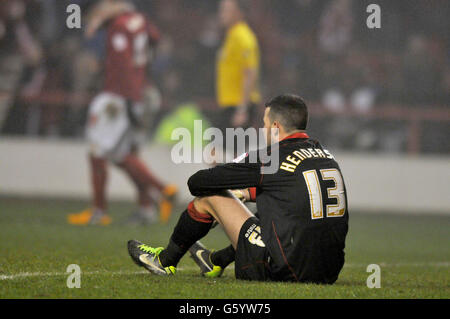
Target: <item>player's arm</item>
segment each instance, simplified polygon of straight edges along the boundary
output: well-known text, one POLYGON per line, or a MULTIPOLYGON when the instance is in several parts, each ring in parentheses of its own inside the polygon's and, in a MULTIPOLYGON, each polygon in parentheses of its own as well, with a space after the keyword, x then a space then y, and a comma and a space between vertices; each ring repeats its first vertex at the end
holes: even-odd
POLYGON ((248 67, 243 70, 243 96, 241 104, 242 106, 246 106, 249 105, 250 101, 250 97, 251 93, 255 87, 257 78, 257 72, 256 68, 250 67, 248 67))
POLYGON ((242 60, 243 84, 243 94, 241 104, 247 106, 250 102, 251 91, 252 92, 256 86, 258 72, 258 68, 257 45, 250 38, 246 36, 239 37, 239 47, 240 53, 242 60))
POLYGON ((148 21, 147 30, 149 41, 149 45, 152 47, 156 46, 159 41, 160 41, 161 35, 159 30, 156 25, 148 21))
POLYGON ((89 15, 87 19, 88 21, 85 33, 85 37, 89 39, 92 38, 97 31, 103 24, 106 21, 124 12, 131 11, 135 8, 133 5, 126 3, 119 2, 115 3, 104 2, 100 2, 92 11, 89 15))
POLYGON ((154 24, 149 21, 147 21, 147 25, 146 30, 148 37, 148 46, 146 49, 148 58, 146 59, 149 61, 149 65, 155 58, 156 53, 156 49, 161 37, 161 34, 158 28, 154 24))
POLYGON ((193 196, 206 196, 213 195, 221 191, 231 189, 237 189, 241 190, 246 188, 258 186, 261 180, 261 164, 257 163, 230 163, 208 169, 200 170, 189 178, 188 183, 189 190, 193 196))
POLYGON ((238 46, 239 54, 241 57, 242 69, 241 69, 243 81, 242 84, 242 98, 239 106, 234 116, 233 121, 233 125, 238 127, 247 121, 248 113, 248 107, 250 103, 251 94, 254 89, 256 85, 258 73, 257 66, 257 56, 256 51, 252 42, 244 37, 238 40, 239 45, 238 46))
POLYGON ((256 79, 256 75, 257 73, 255 69, 245 69, 243 79, 243 97, 241 102, 236 112, 232 121, 233 126, 238 127, 242 126, 248 119, 249 114, 248 113, 248 107, 250 103, 250 95, 254 87, 256 79))

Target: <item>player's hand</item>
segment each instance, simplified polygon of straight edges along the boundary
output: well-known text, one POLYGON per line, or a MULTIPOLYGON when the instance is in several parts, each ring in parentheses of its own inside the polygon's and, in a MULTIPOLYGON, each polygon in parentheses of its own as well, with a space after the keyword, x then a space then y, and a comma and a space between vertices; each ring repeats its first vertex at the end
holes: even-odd
POLYGON ((25 15, 26 7, 25 9, 25 4, 21 1, 12 1, 7 7, 8 12, 6 13, 9 15, 9 19, 13 20, 14 21, 18 21, 23 19, 25 15))
POLYGON ((88 23, 88 24, 85 31, 85 38, 90 39, 92 39, 94 35, 97 31, 99 28, 101 24, 101 20, 97 18, 92 18, 88 23))
POLYGON ((234 114, 232 120, 232 125, 235 127, 241 127, 247 123, 248 119, 248 112, 247 107, 243 106, 239 106, 235 113, 234 114))
POLYGON ((248 191, 248 189, 243 189, 239 190, 231 190, 231 193, 235 196, 242 202, 245 202, 250 199, 250 195, 248 191))

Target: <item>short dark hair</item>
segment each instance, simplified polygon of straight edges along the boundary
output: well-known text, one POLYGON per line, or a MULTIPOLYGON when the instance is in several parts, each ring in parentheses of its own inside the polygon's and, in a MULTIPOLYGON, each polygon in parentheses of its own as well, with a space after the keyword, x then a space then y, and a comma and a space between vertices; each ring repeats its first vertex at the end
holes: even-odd
POLYGON ((305 130, 307 126, 308 120, 308 112, 306 104, 300 96, 292 94, 283 94, 275 97, 265 104, 266 107, 270 107, 269 117, 272 121, 276 120, 280 122, 286 131, 301 130, 305 130))

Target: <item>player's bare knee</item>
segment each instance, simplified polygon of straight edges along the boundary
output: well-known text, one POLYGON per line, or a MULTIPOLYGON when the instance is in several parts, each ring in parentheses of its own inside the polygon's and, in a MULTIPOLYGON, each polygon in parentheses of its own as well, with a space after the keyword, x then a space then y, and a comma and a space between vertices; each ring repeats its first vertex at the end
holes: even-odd
POLYGON ((219 204, 225 199, 231 199, 235 198, 233 194, 228 190, 225 190, 213 195, 205 197, 204 196, 204 200, 210 204, 208 205, 212 205, 219 204))
POLYGON ((208 197, 196 197, 193 201, 195 209, 200 213, 202 213, 207 214, 210 209, 210 205, 208 201, 208 197))

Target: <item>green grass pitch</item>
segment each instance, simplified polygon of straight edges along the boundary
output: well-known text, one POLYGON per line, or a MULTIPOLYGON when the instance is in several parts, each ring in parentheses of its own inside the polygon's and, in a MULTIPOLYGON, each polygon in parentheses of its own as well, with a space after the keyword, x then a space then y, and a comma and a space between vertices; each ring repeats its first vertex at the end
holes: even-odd
MULTIPOLYGON (((232 268, 226 270, 222 278, 210 279, 201 277, 193 261, 186 255, 181 261, 177 275, 169 278, 151 275, 133 263, 127 253, 126 244, 128 239, 137 239, 153 245, 165 246, 181 209, 177 211, 168 225, 154 225, 150 227, 132 227, 119 225, 133 207, 131 203, 111 203, 110 210, 115 223, 107 227, 93 226, 82 227, 67 225, 66 214, 84 209, 84 202, 74 201, 0 198, 0 298, 450 298, 450 216, 438 216, 377 214, 366 214, 350 211, 350 230, 347 238, 346 263, 337 282, 331 286, 291 283, 265 283, 234 280, 234 272, 232 268), (68 289, 66 283, 68 275, 65 270, 69 264, 78 264, 81 268, 81 288, 68 289), (378 264, 381 268, 381 288, 369 289, 366 285, 367 276, 371 275, 365 271, 368 264, 378 264)), ((221 228, 217 226, 203 241, 208 247, 217 249, 229 244, 221 228)))

